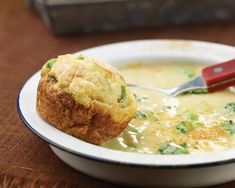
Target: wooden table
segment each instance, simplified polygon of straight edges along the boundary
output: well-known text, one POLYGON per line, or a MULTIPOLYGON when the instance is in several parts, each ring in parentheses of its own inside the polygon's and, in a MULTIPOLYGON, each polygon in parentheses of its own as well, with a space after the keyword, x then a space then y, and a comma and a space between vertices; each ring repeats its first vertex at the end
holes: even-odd
MULTIPOLYGON (((153 39, 172 38, 202 40, 235 45, 235 24, 231 23, 193 26, 188 25, 184 26, 164 27, 148 29, 130 30, 106 33, 96 33, 84 35, 61 37, 56 37, 51 34, 35 12, 30 11, 25 6, 23 0, 16 0, 12 1, 6 0, 0 0, 0 100, 1 98, 0 107, 0 187, 13 187, 17 185, 33 186, 50 187, 94 187, 106 188, 111 187, 121 187, 102 181, 98 180, 76 171, 66 165, 54 155, 48 145, 24 127, 18 116, 16 108, 16 100, 19 90, 24 82, 36 71, 40 69, 42 65, 46 60, 59 54, 71 53, 83 49, 99 45, 121 41, 141 39, 153 39)), ((219 188, 235 187, 235 182, 217 186, 219 188)))

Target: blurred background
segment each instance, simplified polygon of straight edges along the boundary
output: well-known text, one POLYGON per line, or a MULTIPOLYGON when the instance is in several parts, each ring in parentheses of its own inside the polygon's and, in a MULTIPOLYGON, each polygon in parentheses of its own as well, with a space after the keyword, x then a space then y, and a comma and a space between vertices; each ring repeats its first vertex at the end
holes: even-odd
POLYGON ((235 17, 235 2, 232 0, 184 0, 28 0, 27 2, 30 7, 36 9, 41 16, 45 24, 47 24, 54 34, 67 34, 83 32, 104 31, 113 31, 128 28, 150 27, 157 26, 178 24, 197 23, 201 23, 221 21, 232 21, 235 17))
MULTIPOLYGON (((146 39, 187 39, 200 40, 235 45, 235 0, 230 0, 0 0, 0 123, 0 187, 25 187, 35 185, 39 187, 87 187, 105 188, 120 187, 90 177, 74 170, 63 163, 53 154, 48 145, 27 130, 19 119, 16 108, 16 100, 19 90, 27 79, 38 70, 47 60, 60 54, 72 53, 87 48, 109 43, 131 40, 146 39)), ((234 182, 217 187, 234 187, 234 182)))

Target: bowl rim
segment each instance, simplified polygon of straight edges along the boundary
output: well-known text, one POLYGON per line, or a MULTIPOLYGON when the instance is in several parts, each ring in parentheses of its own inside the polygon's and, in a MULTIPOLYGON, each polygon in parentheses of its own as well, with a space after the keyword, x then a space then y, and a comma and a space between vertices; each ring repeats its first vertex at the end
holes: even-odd
MULTIPOLYGON (((50 145, 52 145, 59 149, 77 156, 91 160, 118 165, 130 166, 134 167, 155 168, 168 168, 166 169, 173 168, 192 168, 207 167, 214 166, 223 165, 235 162, 235 156, 226 159, 206 162, 189 164, 159 164, 141 163, 122 161, 114 159, 100 157, 95 154, 92 155, 87 153, 84 151, 79 151, 72 148, 66 147, 63 145, 48 138, 44 135, 38 131, 27 121, 27 117, 24 116, 20 105, 21 99, 21 95, 23 90, 30 80, 39 74, 39 70, 29 78, 22 87, 19 92, 17 99, 17 110, 20 118, 25 125, 28 129, 39 137, 50 145)), ((85 53, 94 50, 115 45, 131 43, 143 43, 152 41, 157 42, 180 42, 184 41, 192 43, 207 44, 216 46, 220 48, 232 48, 235 53, 235 48, 233 47, 221 44, 205 42, 201 41, 183 40, 164 40, 145 40, 129 41, 109 44, 91 48, 77 52, 74 54, 81 53, 85 53)), ((180 155, 176 156, 162 156, 162 158, 176 158, 180 157, 185 158, 183 157, 187 155, 180 155)), ((123 154, 128 152, 117 151, 110 149, 102 148, 107 150, 111 153, 114 152, 123 153, 123 154)), ((151 154, 128 153, 128 155, 145 155, 146 157, 151 154)), ((101 148, 100 146, 96 146, 92 144, 84 143, 88 146, 90 145, 101 148)), ((218 152, 210 152, 210 154, 217 153, 224 153, 220 151, 218 152)), ((208 154, 199 154, 202 156, 206 156, 208 154)), ((235 148, 229 150, 234 150, 233 155, 235 151, 235 148)), ((197 155, 189 155, 192 156, 199 156, 197 155)), ((66 134, 61 131, 63 135, 66 134)))

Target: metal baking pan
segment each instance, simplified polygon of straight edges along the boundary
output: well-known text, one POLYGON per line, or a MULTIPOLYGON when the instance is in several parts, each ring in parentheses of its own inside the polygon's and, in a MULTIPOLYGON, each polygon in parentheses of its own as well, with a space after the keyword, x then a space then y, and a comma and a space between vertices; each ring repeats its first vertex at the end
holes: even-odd
POLYGON ((195 23, 211 22, 212 21, 231 20, 235 19, 235 1, 233 0, 186 0, 28 0, 39 12, 44 21, 51 29, 56 34, 66 34, 83 32, 102 31, 111 31, 126 28, 149 27, 153 26, 174 24, 195 23))

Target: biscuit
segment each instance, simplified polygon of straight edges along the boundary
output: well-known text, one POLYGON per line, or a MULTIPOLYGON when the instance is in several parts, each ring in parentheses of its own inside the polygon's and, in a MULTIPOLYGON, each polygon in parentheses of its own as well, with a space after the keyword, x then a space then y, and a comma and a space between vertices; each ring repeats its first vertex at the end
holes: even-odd
POLYGON ((48 61, 42 68, 41 73, 41 78, 39 82, 37 93, 37 102, 36 106, 38 114, 45 120, 55 127, 66 133, 85 141, 99 145, 119 135, 126 127, 136 113, 136 104, 134 96, 128 89, 125 81, 121 74, 114 68, 108 65, 93 59, 89 57, 69 55, 62 55, 48 61))

